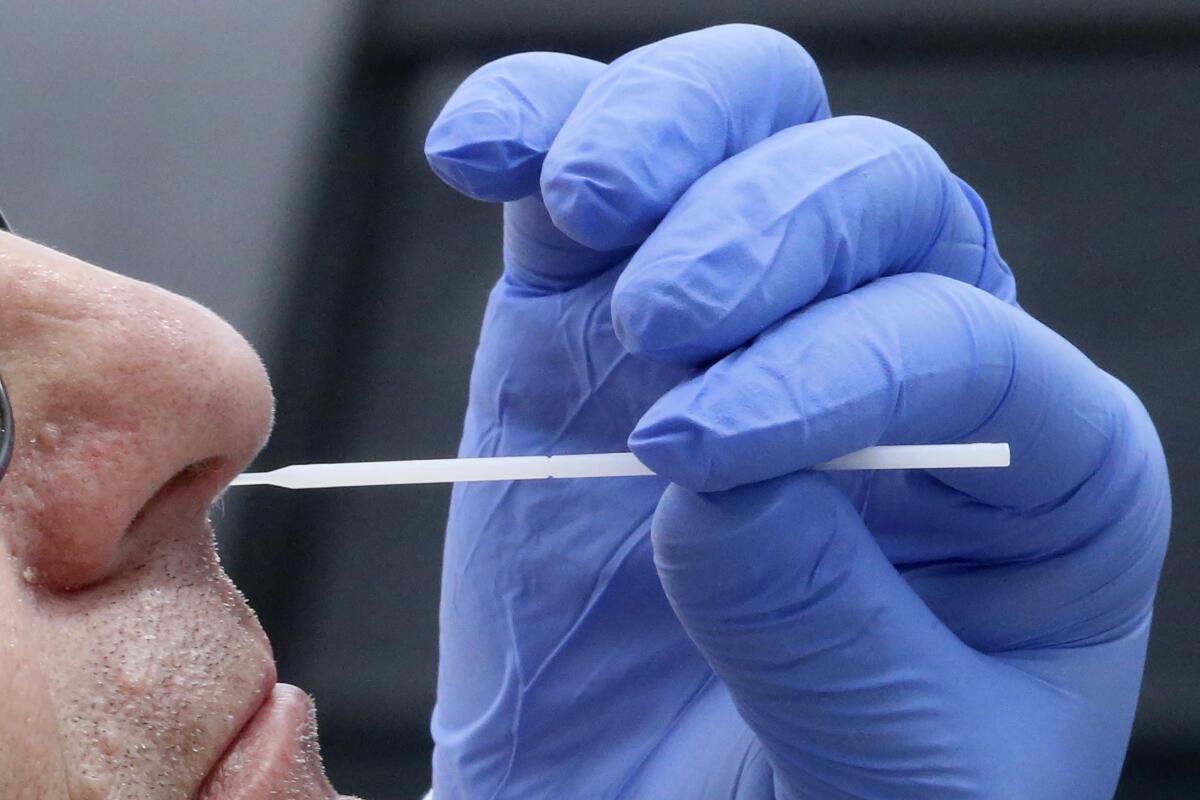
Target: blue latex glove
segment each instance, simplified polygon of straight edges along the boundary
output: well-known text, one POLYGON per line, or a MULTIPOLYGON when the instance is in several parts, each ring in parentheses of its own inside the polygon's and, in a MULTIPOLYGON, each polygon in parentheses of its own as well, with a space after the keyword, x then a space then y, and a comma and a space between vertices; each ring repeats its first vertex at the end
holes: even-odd
POLYGON ((984 205, 917 136, 869 118, 830 118, 818 71, 801 47, 775 31, 728 25, 676 37, 636 50, 608 66, 565 55, 529 52, 479 69, 456 91, 430 132, 426 151, 434 170, 459 191, 504 205, 505 273, 492 293, 476 361, 461 456, 617 451, 626 445, 667 478, 460 485, 454 492, 443 573, 438 705, 433 719, 435 798, 1093 798, 1112 794, 1136 706, 1153 598, 1170 524, 1168 483, 1159 441, 1137 397, 1016 305, 1012 276, 996 250, 984 205), (832 479, 804 467, 874 443, 1010 441, 1015 463, 1007 470, 846 474, 832 479))

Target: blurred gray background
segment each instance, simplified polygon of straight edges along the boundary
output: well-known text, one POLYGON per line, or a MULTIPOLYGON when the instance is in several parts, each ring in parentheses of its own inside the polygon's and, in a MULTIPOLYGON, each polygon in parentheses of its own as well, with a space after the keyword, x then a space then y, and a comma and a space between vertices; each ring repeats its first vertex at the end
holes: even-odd
MULTIPOLYGON (((974 4, 940 0, 884 2, 652 2, 361 3, 309 0, 243 2, 0 0, 0 201, 17 231, 94 262, 195 297, 233 322, 264 353, 279 396, 278 428, 258 467, 303 461, 446 456, 455 453, 471 358, 486 291, 499 273, 499 210, 461 199, 432 179, 420 153, 425 129, 458 80, 488 59, 523 49, 560 49, 605 60, 667 34, 717 22, 746 21, 777 26, 808 46, 822 66, 835 112, 882 116, 919 132, 988 200, 1003 252, 1017 273, 1023 304, 1140 392, 1160 428, 1174 475, 1176 522, 1159 600, 1141 706, 1119 797, 1200 797, 1200 663, 1197 469, 1200 326, 1196 320, 1200 205, 1200 2, 1023 0, 974 4)), ((294 493, 265 489, 232 494, 218 523, 226 564, 258 610, 277 648, 281 677, 316 694, 329 773, 341 790, 378 800, 417 797, 427 784, 436 654, 436 597, 447 490, 435 487, 294 493)))

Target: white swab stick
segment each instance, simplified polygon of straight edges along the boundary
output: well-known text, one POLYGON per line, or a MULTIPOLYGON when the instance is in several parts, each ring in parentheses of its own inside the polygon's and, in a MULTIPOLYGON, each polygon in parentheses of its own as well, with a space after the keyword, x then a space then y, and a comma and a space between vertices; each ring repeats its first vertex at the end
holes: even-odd
MULTIPOLYGON (((313 488, 561 478, 630 477, 655 474, 631 453, 594 454, 417 460, 293 465, 262 473, 245 473, 232 480, 232 486, 271 485, 292 489, 313 488)), ((970 444, 896 445, 869 447, 810 467, 815 470, 933 469, 1007 467, 1011 463, 1008 443, 974 443, 970 444)))

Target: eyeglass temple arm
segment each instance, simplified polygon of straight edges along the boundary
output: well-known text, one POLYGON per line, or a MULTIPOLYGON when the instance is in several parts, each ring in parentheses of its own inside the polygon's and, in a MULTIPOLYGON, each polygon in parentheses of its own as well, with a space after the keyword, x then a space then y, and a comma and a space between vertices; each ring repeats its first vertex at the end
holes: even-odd
MULTIPOLYGON (((5 474, 12 458, 15 440, 14 422, 11 404, 5 387, 0 377, 0 479, 5 474)), ((10 230, 0 210, 0 230, 10 230)))

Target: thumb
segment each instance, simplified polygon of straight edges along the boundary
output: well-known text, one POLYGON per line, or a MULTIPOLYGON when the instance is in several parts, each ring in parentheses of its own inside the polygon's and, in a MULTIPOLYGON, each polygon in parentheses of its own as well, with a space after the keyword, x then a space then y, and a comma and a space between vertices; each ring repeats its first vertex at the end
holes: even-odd
POLYGON ((672 607, 688 633, 732 695, 740 713, 762 742, 784 797, 1059 796, 1045 791, 1056 782, 1052 741, 1063 732, 1052 720, 1070 715, 1071 699, 1049 684, 964 645, 934 615, 888 561, 845 496, 823 476, 800 473, 719 493, 695 494, 672 484, 661 500, 652 528, 655 563, 672 607))

